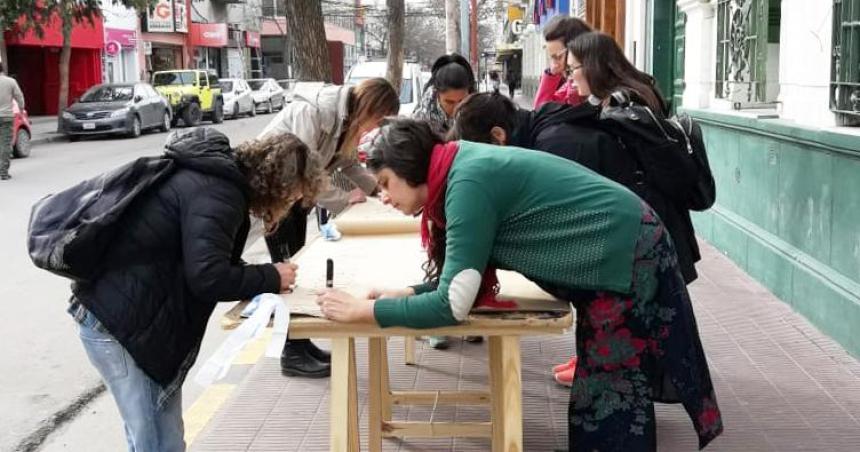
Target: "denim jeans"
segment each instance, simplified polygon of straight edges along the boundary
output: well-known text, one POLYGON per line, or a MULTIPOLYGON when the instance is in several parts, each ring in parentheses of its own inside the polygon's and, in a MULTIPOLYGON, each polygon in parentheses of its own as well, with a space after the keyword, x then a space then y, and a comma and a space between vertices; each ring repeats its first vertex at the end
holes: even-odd
POLYGON ((131 356, 101 325, 92 313, 87 312, 79 324, 79 335, 90 361, 98 371, 114 398, 124 423, 129 452, 164 452, 185 451, 181 390, 177 390, 175 394, 159 409, 157 401, 162 388, 138 367, 131 356))

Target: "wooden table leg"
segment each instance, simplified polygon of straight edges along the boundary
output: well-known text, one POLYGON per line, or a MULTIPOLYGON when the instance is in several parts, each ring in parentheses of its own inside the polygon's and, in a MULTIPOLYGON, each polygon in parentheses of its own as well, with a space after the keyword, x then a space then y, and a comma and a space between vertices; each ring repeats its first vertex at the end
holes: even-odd
POLYGON ((404 339, 405 364, 409 365, 413 365, 416 363, 415 354, 415 337, 411 336, 405 336, 404 339))
POLYGON ((491 404, 491 419, 490 417, 492 431, 491 444, 491 450, 497 452, 502 450, 502 430, 504 423, 504 413, 502 409, 502 399, 501 395, 503 391, 502 380, 502 370, 501 337, 495 336, 488 337, 489 371, 489 380, 491 404))
POLYGON ((383 423, 391 422, 392 418, 392 401, 390 383, 390 379, 389 366, 387 352, 387 337, 382 343, 380 363, 381 375, 381 398, 382 406, 381 413, 383 423))
POLYGON ((490 377, 492 408, 492 450, 499 452, 517 452, 523 450, 522 441, 522 395, 520 341, 519 336, 495 336, 489 338, 490 356, 490 377))
POLYGON ((382 445, 382 427, 383 421, 382 417, 383 367, 383 348, 385 345, 386 338, 376 337, 372 337, 368 339, 368 349, 369 389, 368 412, 369 426, 368 447, 371 452, 377 452, 381 451, 382 445))
POLYGON ((348 382, 349 386, 348 403, 348 416, 349 452, 360 452, 360 447, 359 414, 358 409, 358 398, 357 375, 355 352, 355 345, 354 338, 349 338, 349 375, 348 382))
POLYGON ((330 391, 330 452, 347 452, 349 447, 350 430, 349 423, 350 388, 349 380, 351 345, 355 341, 351 338, 343 337, 331 339, 332 353, 330 391))

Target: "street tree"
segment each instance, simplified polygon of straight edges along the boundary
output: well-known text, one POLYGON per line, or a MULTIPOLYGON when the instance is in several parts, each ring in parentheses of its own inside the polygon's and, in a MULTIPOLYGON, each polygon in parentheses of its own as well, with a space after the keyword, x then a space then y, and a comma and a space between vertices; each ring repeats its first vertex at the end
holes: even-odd
POLYGON ((404 0, 387 0, 388 21, 389 33, 389 49, 387 59, 387 69, 386 78, 393 86, 399 95, 401 86, 404 58, 405 6, 404 0))
POLYGON ((285 2, 287 30, 291 37, 288 45, 292 45, 293 64, 294 72, 296 80, 332 82, 332 73, 327 43, 321 2, 317 0, 291 0, 285 2))

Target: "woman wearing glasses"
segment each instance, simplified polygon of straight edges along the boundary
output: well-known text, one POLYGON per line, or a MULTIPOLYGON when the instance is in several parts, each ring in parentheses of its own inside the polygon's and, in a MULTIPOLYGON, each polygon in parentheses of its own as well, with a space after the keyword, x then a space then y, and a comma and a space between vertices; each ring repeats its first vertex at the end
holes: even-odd
POLYGON ((546 49, 551 64, 544 72, 541 77, 539 86, 534 98, 534 109, 538 110, 541 106, 548 102, 576 105, 581 103, 582 99, 576 87, 565 76, 567 53, 567 45, 580 35, 592 31, 591 27, 585 22, 577 18, 557 16, 547 24, 544 34, 546 49))

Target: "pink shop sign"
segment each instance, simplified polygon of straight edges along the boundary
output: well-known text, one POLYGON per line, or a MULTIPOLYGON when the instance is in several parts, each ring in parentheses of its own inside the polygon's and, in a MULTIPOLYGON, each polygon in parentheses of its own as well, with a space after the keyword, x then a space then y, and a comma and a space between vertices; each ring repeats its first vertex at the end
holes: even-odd
POLYGON ((137 42, 137 35, 136 30, 130 30, 109 28, 105 27, 105 42, 112 42, 110 41, 118 42, 123 47, 135 47, 137 42))

